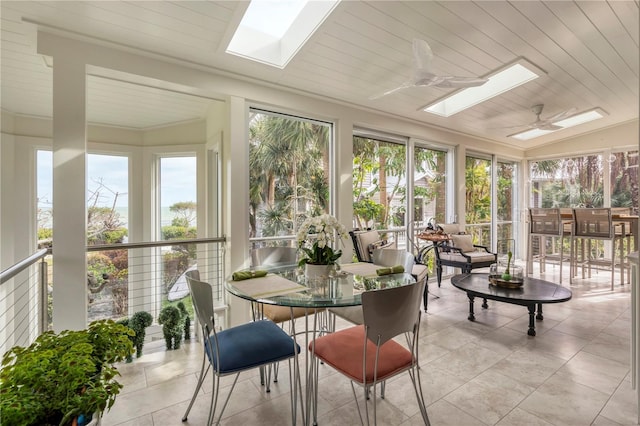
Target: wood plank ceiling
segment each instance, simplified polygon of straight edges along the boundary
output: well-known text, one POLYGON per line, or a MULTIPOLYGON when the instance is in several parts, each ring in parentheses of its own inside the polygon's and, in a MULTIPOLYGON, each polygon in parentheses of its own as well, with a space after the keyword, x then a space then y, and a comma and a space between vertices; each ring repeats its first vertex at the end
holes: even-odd
MULTIPOLYGON (((69 2, 1 1, 1 109, 20 115, 51 117, 52 72, 35 48, 36 26, 63 31, 68 35, 106 40, 137 51, 142 55, 154 54, 224 73, 231 73, 254 81, 280 85, 284 88, 406 118, 519 147, 528 148, 638 119, 639 103, 639 5, 637 0, 617 1, 342 1, 285 69, 280 70, 224 53, 226 45, 248 3, 223 1, 93 1, 69 2), (411 41, 415 38, 427 40, 433 50, 435 73, 448 75, 483 76, 522 56, 546 72, 545 76, 445 119, 419 109, 454 90, 432 87, 409 88, 378 99, 369 99, 410 79, 412 63, 411 41), (609 114, 606 118, 524 142, 505 137, 536 121, 531 106, 544 103, 543 118, 574 107, 578 112, 599 106, 609 114)), ((133 82, 89 77, 88 117, 91 122, 141 130, 203 117, 211 99, 158 88, 158 83, 138 78, 133 82)))

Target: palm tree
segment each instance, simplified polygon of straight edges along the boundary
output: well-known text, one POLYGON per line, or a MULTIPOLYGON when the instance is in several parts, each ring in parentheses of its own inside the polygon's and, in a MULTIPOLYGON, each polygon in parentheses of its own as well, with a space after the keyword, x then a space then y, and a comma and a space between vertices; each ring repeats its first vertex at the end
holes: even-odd
MULTIPOLYGON (((250 128, 250 205, 253 217, 269 218, 270 223, 289 224, 290 232, 295 232, 296 222, 310 213, 315 214, 326 211, 328 204, 328 127, 311 122, 264 114, 257 114, 253 118, 250 128), (276 213, 284 216, 276 219, 276 213), (261 212, 256 214, 261 207, 261 212)), ((264 226, 263 235, 274 235, 275 230, 281 231, 281 227, 264 226)))

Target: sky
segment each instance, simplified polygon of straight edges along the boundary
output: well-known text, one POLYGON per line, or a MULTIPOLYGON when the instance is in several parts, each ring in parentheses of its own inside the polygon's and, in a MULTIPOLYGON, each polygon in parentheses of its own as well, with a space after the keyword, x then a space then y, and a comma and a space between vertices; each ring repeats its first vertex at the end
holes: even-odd
MULTIPOLYGON (((89 154, 87 164, 88 175, 87 179, 89 192, 93 192, 100 186, 99 182, 103 183, 104 187, 100 191, 100 199, 97 206, 111 206, 116 193, 118 194, 117 208, 128 208, 128 158, 124 156, 89 154)), ((196 162, 195 157, 162 157, 161 162, 161 206, 166 207, 181 201, 196 201, 196 162)), ((39 150, 37 156, 37 195, 39 202, 39 207, 51 207, 51 203, 53 191, 52 182, 52 151, 39 150)))

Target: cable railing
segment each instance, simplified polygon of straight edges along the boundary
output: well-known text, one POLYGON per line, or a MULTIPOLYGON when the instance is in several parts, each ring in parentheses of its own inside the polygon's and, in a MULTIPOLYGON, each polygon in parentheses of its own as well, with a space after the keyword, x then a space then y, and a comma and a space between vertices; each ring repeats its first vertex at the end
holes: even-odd
POLYGON ((48 315, 43 302, 47 297, 47 264, 45 259, 49 253, 49 249, 42 249, 0 272, 0 334, 1 354, 14 345, 25 346, 29 344, 48 327, 48 315))
MULTIPOLYGON (((224 315, 227 311, 224 287, 224 248, 225 238, 211 238, 87 246, 87 317, 89 322, 101 319, 121 320, 132 316, 135 312, 144 311, 150 313, 156 323, 161 310, 166 306, 182 303, 193 318, 193 310, 184 272, 198 268, 202 280, 212 283, 217 314, 224 315)), ((41 250, 3 271, 0 278, 0 333, 2 354, 15 345, 26 346, 45 330, 52 328, 52 314, 56 302, 53 289, 62 279, 54 276, 55 248, 41 250)), ((160 327, 155 326, 146 333, 149 338, 159 337, 160 327)), ((224 317, 219 319, 222 324, 226 322, 224 317)))

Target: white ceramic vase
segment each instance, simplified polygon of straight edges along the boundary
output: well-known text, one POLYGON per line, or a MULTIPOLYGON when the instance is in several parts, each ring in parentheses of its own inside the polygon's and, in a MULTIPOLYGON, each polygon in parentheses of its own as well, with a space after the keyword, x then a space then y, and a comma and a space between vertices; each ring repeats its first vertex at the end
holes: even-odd
POLYGON ((305 266, 305 275, 308 279, 325 278, 330 276, 330 274, 334 267, 334 265, 317 265, 306 263, 305 266))

